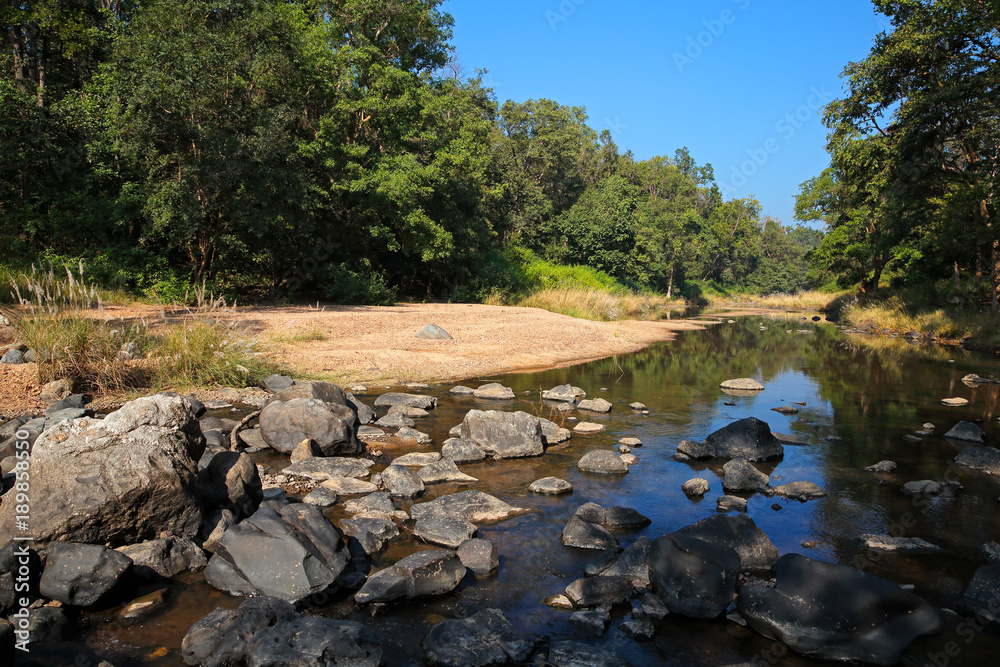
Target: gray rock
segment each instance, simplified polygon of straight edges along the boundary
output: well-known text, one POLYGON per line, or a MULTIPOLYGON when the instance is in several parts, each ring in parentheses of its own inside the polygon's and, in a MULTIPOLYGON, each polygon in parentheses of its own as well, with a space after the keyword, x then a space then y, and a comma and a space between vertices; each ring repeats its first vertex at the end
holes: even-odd
POLYGON ((556 641, 551 644, 547 661, 545 667, 630 667, 630 663, 624 658, 610 651, 585 643, 574 641, 556 641))
POLYGON ((643 411, 648 410, 648 407, 644 404, 640 402, 634 402, 629 404, 629 408, 635 411, 639 412, 643 411))
MULTIPOLYGON (((346 397, 340 402, 329 402, 315 398, 302 397, 285 401, 279 400, 273 401, 262 410, 259 419, 261 433, 266 443, 276 450, 289 455, 299 443, 306 439, 314 439, 324 456, 353 455, 361 453, 361 446, 356 436, 359 425, 354 411, 347 403, 346 397)), ((281 394, 283 396, 302 387, 316 385, 295 385, 281 394)))
POLYGON ((543 443, 547 446, 552 446, 560 444, 569 440, 572 436, 572 432, 568 429, 561 427, 554 422, 543 418, 539 418, 542 430, 543 443))
MULTIPOLYGON (((993 562, 1000 561, 1000 545, 996 542, 991 542, 984 545, 981 551, 988 561, 993 562)), ((0 557, 0 562, 2 562, 2 557, 0 557)))
MULTIPOLYGON (((36 645, 62 641, 66 639, 71 629, 71 621, 65 610, 61 608, 44 607, 32 609, 28 612, 27 639, 28 644, 36 645)), ((19 660, 16 664, 22 664, 19 660)))
POLYGON ((513 390, 498 383, 489 383, 474 390, 474 395, 476 398, 493 400, 512 400, 516 397, 513 390))
POLYGON ((340 522, 340 527, 347 537, 355 539, 366 554, 371 555, 378 553, 385 547, 388 542, 399 536, 399 531, 396 525, 385 515, 358 515, 351 519, 345 519, 340 522))
POLYGON ((478 482, 478 479, 464 473, 460 470, 452 459, 441 459, 441 460, 426 466, 420 469, 417 474, 424 484, 451 482, 458 483, 471 483, 478 482))
POLYGON ((97 604, 118 586, 132 567, 132 560, 121 553, 100 545, 55 542, 49 545, 46 562, 39 584, 39 591, 42 596, 73 606, 86 607, 97 604))
POLYGON ((809 500, 826 497, 827 493, 814 483, 805 481, 801 481, 781 485, 774 488, 775 494, 804 502, 809 500))
MULTIPOLYGON (((196 537, 201 524, 203 510, 196 492, 198 483, 196 462, 204 452, 204 440, 197 421, 195 404, 186 398, 161 394, 131 402, 102 420, 88 419, 61 422, 39 436, 33 446, 31 460, 31 497, 46 500, 32 504, 31 529, 36 542, 62 541, 119 545, 140 542, 164 532, 183 537, 196 537)), ((16 503, 0 503, 0 535, 15 535, 16 503)))
MULTIPOLYGON (((39 397, 39 402, 49 405, 65 398, 73 394, 73 381, 70 379, 57 379, 43 385, 40 390, 39 397)), ((8 437, 14 433, 8 433, 0 432, 0 437, 8 437)))
POLYGON ((474 395, 474 389, 466 386, 459 385, 451 388, 450 393, 456 395, 474 395))
POLYGON ((399 428, 395 435, 397 439, 414 441, 418 444, 429 444, 432 442, 432 438, 427 434, 412 428, 407 427, 403 427, 399 428))
POLYGON ((343 457, 327 457, 321 458, 317 457, 297 462, 285 468, 282 473, 286 475, 292 475, 322 481, 344 477, 355 478, 363 478, 369 476, 369 468, 373 466, 374 462, 367 459, 363 459, 343 457))
POLYGON ((415 407, 427 410, 433 409, 437 404, 437 399, 431 396, 415 394, 397 393, 388 393, 380 396, 374 402, 375 407, 390 407, 396 405, 403 405, 411 407, 415 407))
POLYGON ((708 481, 702 478, 694 478, 682 484, 682 490, 688 497, 700 497, 705 495, 710 489, 710 485, 708 481))
POLYGON ((323 456, 323 453, 315 441, 311 439, 305 439, 294 448, 290 455, 290 461, 294 464, 309 459, 323 456))
POLYGON ((651 520, 634 509, 618 506, 613 506, 604 510, 603 518, 598 522, 602 525, 608 528, 623 529, 638 529, 643 528, 651 524, 651 520))
POLYGON ((396 465, 391 465, 382 472, 382 483, 393 498, 414 498, 424 493, 425 487, 418 474, 408 467, 396 465))
POLYGON ((22 597, 33 599, 37 596, 38 586, 38 579, 42 570, 41 561, 38 554, 28 544, 11 540, 0 549, 0 618, 19 610, 22 597), (28 573, 26 578, 20 570, 26 560, 28 567, 28 573), (23 589, 26 584, 28 589, 23 589))
POLYGON ((982 429, 976 424, 965 421, 960 421, 949 431, 945 435, 946 438, 957 440, 982 444, 984 440, 985 435, 982 429))
POLYGON ((472 462, 484 460, 486 457, 486 453, 475 441, 459 437, 454 437, 445 441, 442 446, 441 453, 442 458, 447 458, 452 460, 457 463, 472 462))
POLYGON ((326 667, 330 665, 349 665, 353 667, 380 667, 384 664, 383 651, 374 633, 359 623, 353 621, 305 616, 301 616, 291 620, 281 621, 272 626, 261 629, 247 642, 246 651, 247 664, 251 667, 326 667))
POLYGON ((565 480, 554 477, 547 477, 534 481, 529 487, 529 491, 535 493, 549 495, 559 495, 571 492, 573 488, 571 484, 565 480))
POLYGON ((862 534, 859 539, 866 548, 875 550, 902 553, 928 553, 941 552, 941 548, 920 538, 910 537, 897 537, 889 535, 862 534))
POLYGON ((282 599, 294 604, 312 595, 326 591, 346 567, 349 556, 341 541, 341 535, 318 507, 308 504, 299 503, 283 506, 277 510, 264 506, 251 517, 227 530, 220 541, 217 556, 227 561, 233 570, 262 594, 282 599))
POLYGON ((959 602, 959 606, 964 610, 995 623, 1000 623, 1000 604, 997 593, 1000 589, 1000 562, 992 562, 977 569, 965 593, 959 602))
POLYGON ((588 422, 580 422, 573 428, 573 432, 583 434, 592 434, 602 432, 606 430, 606 426, 604 424, 600 424, 588 422))
MULTIPOLYGON (((610 563, 605 568, 596 567, 594 574, 606 576, 620 576, 625 578, 637 589, 649 589, 651 585, 649 569, 649 554, 653 541, 646 537, 640 537, 631 545, 619 554, 613 549, 609 549, 610 563)), ((589 570, 588 576, 593 576, 589 570)))
POLYGON ((385 492, 374 492, 362 498, 350 500, 344 506, 344 510, 350 514, 367 513, 381 513, 387 515, 391 515, 395 510, 393 502, 389 493, 385 492))
POLYGON ((235 514, 229 510, 216 510, 207 514, 204 519, 199 534, 199 538, 202 548, 206 551, 214 553, 216 551, 219 541, 226 530, 237 522, 235 514))
POLYGON ((374 422, 376 425, 385 428, 393 428, 400 429, 404 427, 413 427, 417 423, 403 412, 395 412, 386 415, 374 422))
POLYGON ((327 508, 336 505, 339 498, 338 493, 328 486, 320 485, 311 491, 302 498, 302 503, 314 505, 321 508, 327 508))
POLYGON ((619 627, 630 637, 638 641, 648 641, 652 639, 655 634, 655 628, 651 622, 644 620, 633 620, 624 621, 619 627))
POLYGON ((181 654, 187 665, 199 665, 203 667, 228 667, 244 664, 247 644, 260 630, 297 617, 294 607, 285 601, 270 597, 249 598, 236 610, 217 608, 191 626, 181 643, 181 654))
POLYGON ((946 398, 941 400, 941 404, 948 407, 961 407, 969 404, 969 400, 964 398, 958 397, 954 397, 952 398, 946 398))
POLYGON ((634 591, 631 583, 623 576, 596 576, 578 579, 566 587, 565 594, 577 608, 619 604, 627 602, 631 597, 634 591))
POLYGON ((510 505, 488 494, 474 490, 470 490, 443 496, 429 502, 415 504, 409 509, 414 520, 419 520, 432 514, 441 514, 447 516, 459 517, 473 523, 485 521, 501 521, 511 516, 526 511, 521 508, 510 505))
POLYGON ((423 541, 452 549, 456 549, 464 542, 476 536, 477 529, 475 525, 463 519, 437 515, 431 515, 416 522, 414 529, 414 535, 423 541))
POLYGON ((599 413, 607 413, 611 412, 613 405, 608 401, 602 398, 595 399, 588 399, 580 402, 576 407, 581 410, 599 413))
POLYGON ((940 632, 942 621, 936 610, 923 600, 888 581, 849 567, 812 560, 796 554, 786 554, 776 566, 776 586, 742 586, 737 602, 738 611, 751 629, 784 644, 796 652, 817 658, 889 665, 897 662, 902 651, 918 636, 940 632))
POLYGON ((207 583, 213 587, 230 595, 238 597, 249 597, 259 595, 258 590, 251 584, 227 561, 217 554, 213 555, 203 573, 207 583))
POLYGON ((422 645, 426 664, 438 667, 482 667, 511 664, 526 664, 534 647, 535 641, 514 627, 499 609, 484 609, 464 619, 449 619, 436 624, 424 639, 422 645))
POLYGON ((342 388, 335 384, 323 382, 306 382, 302 383, 296 383, 276 394, 276 401, 287 402, 302 398, 313 399, 328 403, 349 407, 346 399, 346 395, 342 388))
POLYGON ((908 482, 902 486, 902 491, 905 495, 912 496, 935 496, 940 494, 943 490, 942 486, 938 483, 932 480, 921 480, 908 482))
POLYGON ((13 365, 17 365, 25 363, 24 354, 21 350, 15 349, 10 349, 0 357, 0 363, 13 365))
POLYGON ((272 393, 277 394, 289 388, 296 383, 294 379, 289 376, 277 374, 272 374, 265 378, 262 382, 266 390, 272 393))
POLYGON ((368 481, 345 477, 333 477, 322 482, 310 495, 316 493, 322 489, 337 496, 360 495, 366 495, 378 491, 378 487, 373 483, 368 481))
POLYGON ((618 541, 612 534, 602 527, 574 515, 567 523, 562 532, 561 539, 563 545, 587 549, 599 549, 618 548, 618 541))
POLYGON ((629 468, 619 455, 612 451, 608 450, 593 450, 584 455, 578 462, 577 466, 581 470, 588 472, 607 474, 623 474, 628 472, 629 468))
POLYGON ((693 538, 734 549, 740 558, 740 570, 753 572, 768 571, 778 562, 779 555, 776 547, 750 517, 745 514, 729 515, 717 514, 675 531, 675 535, 693 538))
POLYGON ((444 550, 429 550, 422 551, 402 559, 390 567, 371 575, 361 589, 353 596, 358 605, 389 602, 401 599, 412 599, 421 597, 442 595, 455 589, 466 574, 466 569, 455 552, 444 550))
POLYGON ((428 324, 417 333, 416 337, 420 339, 431 340, 449 340, 453 338, 448 332, 439 326, 434 324, 428 324))
POLYGON ((740 568, 740 557, 734 549, 718 544, 714 544, 690 537, 675 534, 664 536, 654 541, 649 557, 650 578, 654 591, 672 613, 695 618, 714 618, 722 615, 733 600, 737 578, 740 568))
POLYGON ((540 422, 537 417, 523 412, 480 411, 473 410, 465 415, 462 426, 462 438, 474 441, 486 454, 495 458, 515 458, 537 456, 544 454, 540 422))
POLYGON ((864 468, 864 471, 882 473, 889 473, 894 471, 898 467, 895 461, 884 460, 872 465, 864 468))
POLYGON ((133 561, 133 573, 142 577, 151 577, 158 576, 171 578, 183 572, 201 569, 207 566, 207 559, 202 549, 189 539, 183 538, 167 537, 118 548, 117 550, 133 561))
POLYGON ((583 610, 574 612, 570 618, 570 623, 581 626, 597 636, 603 635, 610 620, 610 613, 603 609, 596 609, 594 610, 583 610))
POLYGON ((258 508, 263 500, 262 483, 255 463, 246 453, 222 451, 213 455, 206 466, 198 472, 199 481, 198 496, 208 510, 225 509, 232 511, 238 521, 253 514, 258 508))
POLYGON ((748 507, 747 501, 745 499, 734 496, 726 495, 721 497, 717 501, 717 511, 722 512, 736 511, 741 512, 746 512, 748 507))
POLYGON ((442 459, 442 455, 437 452, 412 452, 399 457, 393 460, 393 465, 399 465, 420 468, 437 462, 442 459))
POLYGON ((345 397, 349 406, 353 409, 357 417, 358 424, 365 425, 372 423, 375 419, 375 411, 359 399, 352 393, 347 393, 345 397))
POLYGON ((458 547, 457 554, 464 566, 478 576, 488 576, 499 569, 499 560, 496 546, 488 539, 474 538, 465 541, 458 547))
POLYGON ((761 391, 765 388, 762 384, 755 380, 750 378, 739 378, 737 379, 730 379, 721 383, 720 386, 723 389, 742 391, 761 391))
MULTIPOLYGON (((239 432, 238 438, 245 446, 247 450, 251 452, 262 451, 269 448, 259 428, 253 428, 251 429, 245 429, 239 432)), ((223 448, 229 448, 228 434, 224 434, 223 448)))
POLYGON ((568 384, 555 387, 552 389, 542 392, 542 399, 559 402, 575 403, 579 396, 575 388, 568 384))
POLYGON ((728 491, 762 491, 769 488, 769 477, 755 468, 742 458, 736 458, 727 462, 723 467, 724 476, 723 481, 723 488, 728 491))
POLYGON ((639 610, 643 616, 657 620, 661 620, 670 614, 669 610, 659 597, 652 593, 646 593, 639 599, 639 610))
POLYGON ((957 464, 966 467, 977 470, 992 475, 1000 476, 1000 450, 992 447, 970 447, 959 453, 955 460, 957 464))

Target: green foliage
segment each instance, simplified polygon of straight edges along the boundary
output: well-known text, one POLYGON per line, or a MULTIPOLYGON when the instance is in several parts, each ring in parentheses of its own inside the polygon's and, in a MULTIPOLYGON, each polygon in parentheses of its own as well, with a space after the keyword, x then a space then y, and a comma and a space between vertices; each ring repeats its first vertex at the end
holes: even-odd
POLYGON ((325 297, 339 303, 373 305, 391 305, 396 301, 397 295, 395 288, 388 284, 384 275, 372 269, 371 265, 363 261, 353 264, 331 264, 323 269, 319 283, 325 297))
POLYGON ((160 388, 198 386, 254 386, 261 382, 263 378, 278 370, 277 365, 267 360, 266 356, 259 350, 256 342, 242 337, 226 325, 210 320, 188 322, 170 327, 157 337, 151 361, 155 370, 156 386, 160 388))

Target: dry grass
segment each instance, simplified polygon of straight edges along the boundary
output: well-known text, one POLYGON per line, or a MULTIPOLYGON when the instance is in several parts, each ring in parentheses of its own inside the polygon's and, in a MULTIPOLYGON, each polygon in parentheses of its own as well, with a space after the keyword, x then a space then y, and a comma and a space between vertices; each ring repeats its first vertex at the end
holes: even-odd
POLYGON ((911 332, 919 332, 926 337, 932 337, 946 341, 960 341, 968 338, 968 345, 976 349, 991 351, 1000 350, 1000 315, 992 313, 950 312, 943 309, 917 309, 910 307, 898 296, 892 296, 883 300, 863 302, 858 302, 845 306, 841 314, 844 321, 853 326, 867 324, 875 333, 890 333, 905 334, 911 332))
POLYGON ((539 308, 552 312, 578 318, 599 321, 644 320, 655 320, 672 307, 683 306, 683 301, 658 295, 618 294, 596 289, 566 288, 553 288, 537 292, 520 301, 517 306, 539 308))
POLYGON ((827 310, 834 302, 848 294, 848 291, 834 293, 813 291, 805 291, 793 294, 751 295, 728 295, 706 294, 706 298, 711 305, 722 305, 742 307, 770 308, 788 310, 827 310))

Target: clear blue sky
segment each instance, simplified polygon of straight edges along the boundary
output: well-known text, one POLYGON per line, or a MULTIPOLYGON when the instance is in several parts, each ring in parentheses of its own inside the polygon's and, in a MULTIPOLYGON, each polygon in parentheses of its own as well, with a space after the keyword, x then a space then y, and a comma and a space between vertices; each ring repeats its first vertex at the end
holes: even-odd
POLYGON ((621 150, 631 149, 638 159, 673 154, 675 149, 687 145, 697 163, 712 163, 725 198, 757 196, 765 213, 793 225, 794 197, 801 182, 820 173, 829 163, 821 117, 823 105, 844 93, 840 74, 847 63, 866 57, 877 33, 890 27, 868 0, 712 0, 697 2, 674 0, 447 0, 441 7, 455 18, 453 45, 461 64, 470 72, 485 67, 499 101, 550 98, 562 104, 586 106, 594 130, 610 129, 621 150))

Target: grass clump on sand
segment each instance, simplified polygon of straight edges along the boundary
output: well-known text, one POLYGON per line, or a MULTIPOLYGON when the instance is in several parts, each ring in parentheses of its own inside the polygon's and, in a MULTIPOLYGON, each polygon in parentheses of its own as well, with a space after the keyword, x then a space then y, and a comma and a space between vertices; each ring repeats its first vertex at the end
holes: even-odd
POLYGON ((572 287, 548 288, 534 293, 519 301, 516 305, 524 307, 534 307, 578 318, 598 321, 643 320, 658 319, 669 307, 683 304, 678 300, 668 299, 664 296, 654 294, 618 293, 602 289, 588 289, 572 287))
POLYGON ((258 383, 264 376, 281 369, 275 364, 267 361, 257 341, 244 337, 216 317, 221 302, 213 299, 198 298, 206 306, 196 311, 188 310, 189 317, 181 322, 152 327, 145 321, 135 322, 105 318, 101 293, 85 282, 82 263, 77 274, 67 268, 65 278, 50 266, 48 272, 36 270, 11 277, 11 293, 16 307, 4 310, 18 341, 34 351, 39 382, 44 383, 57 379, 71 379, 78 390, 104 394, 150 388, 161 389, 216 385, 245 386, 258 383))

